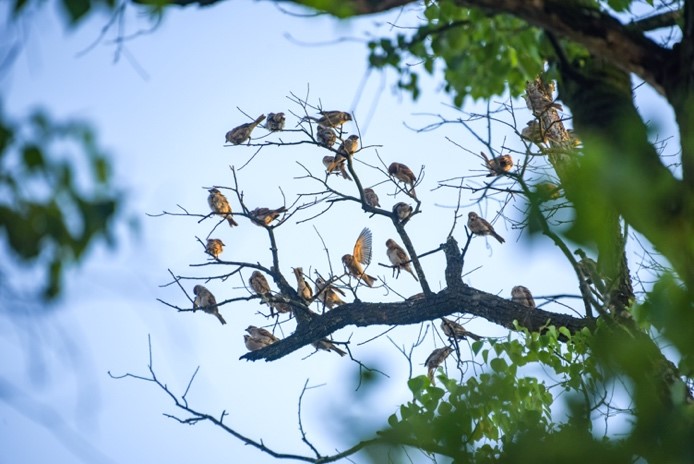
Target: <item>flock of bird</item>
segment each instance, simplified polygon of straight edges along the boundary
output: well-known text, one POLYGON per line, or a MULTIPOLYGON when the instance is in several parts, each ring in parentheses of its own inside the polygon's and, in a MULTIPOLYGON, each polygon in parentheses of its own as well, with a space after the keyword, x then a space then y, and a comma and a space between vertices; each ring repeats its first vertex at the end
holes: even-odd
MULTIPOLYGON (((351 114, 343 111, 321 111, 319 117, 306 117, 302 121, 310 120, 317 123, 316 142, 336 153, 323 157, 323 163, 327 174, 337 174, 348 180, 353 180, 346 167, 347 160, 359 150, 359 135, 350 135, 342 140, 342 126, 353 119, 351 114), (337 150, 333 149, 338 140, 342 141, 337 150)), ((324 279, 316 272, 313 289, 308 283, 301 267, 293 268, 297 284, 297 294, 308 304, 316 300, 325 308, 330 309, 345 304, 343 290, 324 279)), ((372 256, 372 233, 365 227, 358 236, 351 253, 344 254, 341 259, 347 274, 356 280, 357 287, 360 283, 372 288, 379 280, 365 272, 365 267, 370 264, 372 256)), ((252 131, 265 120, 265 129, 271 132, 283 131, 286 121, 284 113, 269 113, 267 117, 263 114, 250 123, 243 124, 227 132, 225 139, 227 143, 238 145, 250 141, 252 131)), ((271 313, 291 313, 291 306, 274 295, 264 274, 255 269, 248 281, 250 287, 270 309, 271 313)), ((386 244, 386 254, 392 265, 394 276, 404 270, 419 280, 411 265, 411 260, 405 249, 392 239, 387 239, 386 244)), ((225 219, 231 228, 237 226, 229 201, 217 188, 210 188, 208 198, 208 204, 212 213, 225 219)), ((415 189, 417 178, 412 170, 404 164, 393 161, 388 168, 388 173, 395 181, 404 184, 404 193, 417 200, 415 189)), ((203 285, 196 285, 193 290, 195 296, 194 307, 217 317, 221 324, 227 324, 220 312, 214 295, 203 285)), ((244 336, 245 347, 252 351, 263 348, 280 340, 274 334, 263 328, 249 325, 244 336)), ((491 236, 501 243, 506 242, 489 222, 474 212, 469 212, 467 226, 471 233, 482 236, 491 236)), ((276 209, 256 208, 248 214, 250 220, 258 225, 268 226, 288 210, 284 206, 276 209)), ((442 317, 441 330, 450 339, 482 339, 456 322, 442 317)), ((514 166, 510 154, 488 159, 482 152, 490 177, 508 172, 514 166)), ((453 350, 451 345, 434 350, 424 363, 433 382, 433 373, 453 350)), ((535 308, 535 303, 531 293, 525 286, 514 286, 511 293, 512 300, 530 308, 535 308)), ((224 243, 219 238, 208 238, 205 251, 217 260, 224 249, 224 243)), ((412 206, 404 202, 397 202, 392 210, 403 223, 413 214, 412 206)), ((337 347, 329 339, 322 339, 311 344, 318 350, 333 351, 344 357, 347 353, 337 347)), ((364 188, 364 200, 369 206, 380 207, 379 197, 372 188, 364 188)))

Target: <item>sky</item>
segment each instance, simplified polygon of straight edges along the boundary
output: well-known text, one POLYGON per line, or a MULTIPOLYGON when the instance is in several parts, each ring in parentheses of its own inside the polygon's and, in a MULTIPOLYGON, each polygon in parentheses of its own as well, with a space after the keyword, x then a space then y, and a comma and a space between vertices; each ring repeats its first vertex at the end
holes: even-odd
MULTIPOLYGON (((75 30, 67 30, 54 4, 40 8, 4 35, 23 44, 20 56, 0 82, 7 113, 20 116, 39 106, 48 109, 52 117, 89 120, 96 127, 100 142, 112 153, 117 184, 126 191, 126 216, 138 225, 119 224, 117 247, 95 246, 84 263, 69 273, 61 300, 39 319, 0 318, 0 348, 9 361, 0 365, 0 379, 11 379, 11 385, 0 385, 14 400, 0 402, 0 462, 24 463, 45 462, 269 462, 273 460, 209 424, 182 425, 162 414, 180 414, 165 393, 153 384, 128 378, 114 381, 107 373, 147 375, 149 339, 156 374, 176 395, 184 392, 193 372, 200 367, 187 398, 194 409, 217 416, 226 410, 225 424, 279 452, 312 455, 297 430, 297 406, 304 384, 309 386, 302 400, 302 421, 307 435, 324 455, 351 444, 355 428, 376 429, 407 397, 408 362, 395 345, 409 349, 421 333, 427 334, 411 356, 414 376, 426 372, 422 364, 434 347, 443 345, 428 325, 399 328, 363 345, 388 327, 346 328, 333 335, 336 340, 349 340, 356 359, 389 375, 355 393, 359 383, 359 365, 329 352, 315 353, 307 347, 273 363, 239 361, 245 350, 242 336, 248 324, 265 325, 257 300, 222 307, 227 326, 202 313, 180 313, 158 302, 157 298, 185 307, 187 300, 168 273, 199 277, 226 272, 217 266, 190 267, 208 261, 195 237, 205 238, 215 224, 187 217, 150 216, 182 207, 196 213, 207 214, 206 189, 213 185, 232 187, 231 165, 236 167, 240 187, 249 206, 276 207, 319 189, 299 163, 320 177, 324 152, 309 145, 265 148, 242 169, 255 150, 246 146, 224 147, 225 132, 257 115, 283 111, 294 129, 303 110, 288 98, 293 93, 324 109, 351 110, 364 147, 357 157, 371 165, 401 161, 417 172, 424 166, 425 177, 418 190, 424 212, 410 222, 407 229, 419 253, 443 243, 453 221, 457 191, 437 187, 438 181, 471 174, 468 185, 480 185, 483 173, 477 153, 485 147, 460 125, 446 125, 434 131, 414 131, 443 118, 461 118, 436 79, 423 79, 423 97, 416 102, 394 89, 394 74, 367 71, 366 37, 392 33, 392 24, 406 25, 413 13, 390 12, 380 16, 347 21, 311 16, 299 8, 242 0, 201 8, 170 9, 156 31, 128 40, 118 56, 112 30, 98 40, 108 17, 97 13, 75 30)), ((283 270, 292 284, 291 266, 328 273, 329 265, 319 237, 325 239, 333 269, 342 269, 338 258, 349 251, 363 226, 374 233, 374 260, 370 270, 405 298, 421 290, 407 273, 395 280, 378 264, 387 262, 384 242, 396 233, 385 218, 370 218, 354 205, 341 204, 312 221, 296 224, 321 210, 302 211, 276 231, 283 270)), ((504 245, 481 238, 474 239, 468 254, 466 283, 508 298, 513 285, 526 285, 536 296, 577 293, 571 270, 556 247, 526 238, 500 220, 495 229, 508 240, 504 245)), ((271 265, 265 232, 242 219, 238 229, 218 228, 215 232, 226 244, 223 258, 271 265)), ((377 170, 357 164, 364 185, 375 185, 384 208, 402 200, 377 170)), ((205 284, 220 300, 247 294, 239 277, 205 284)), ((494 219, 500 203, 492 198, 476 205, 477 196, 465 191, 462 198, 462 213, 472 210, 494 219)), ((443 288, 443 256, 439 253, 422 260, 434 292, 443 288)), ((147 18, 130 8, 123 23, 126 36, 148 27, 147 18)), ((484 336, 506 336, 507 330, 474 318, 465 327, 484 336)), ((399 301, 400 295, 380 289, 359 291, 365 301, 399 301)), ((495 126, 492 146, 521 146, 508 131, 495 126)), ((644 113, 656 122, 666 120, 645 89, 644 113)), ((330 184, 352 194, 353 185, 334 177, 330 184)), ((517 101, 521 124, 530 119, 529 112, 517 101)), ((465 234, 460 221, 453 236, 463 243, 465 234)), ((519 205, 507 208, 506 213, 520 218, 519 205)), ((485 138, 486 128, 483 120, 474 126, 485 138)), ((469 363, 464 364, 464 375, 474 375, 469 363)), ((543 309, 568 311, 554 303, 543 309)), ((284 134, 282 140, 295 140, 297 134, 284 134)), ((190 293, 195 282, 182 283, 190 293)), ((281 326, 288 336, 292 322, 281 326)))

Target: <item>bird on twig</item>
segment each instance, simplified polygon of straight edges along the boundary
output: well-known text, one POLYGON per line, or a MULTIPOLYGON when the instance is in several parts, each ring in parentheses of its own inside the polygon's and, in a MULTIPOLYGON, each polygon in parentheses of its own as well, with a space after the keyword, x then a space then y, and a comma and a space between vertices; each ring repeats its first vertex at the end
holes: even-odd
POLYGON ((377 279, 365 273, 362 264, 367 265, 370 263, 372 254, 372 236, 371 232, 368 228, 364 228, 358 237, 355 243, 352 254, 346 254, 342 256, 342 261, 348 273, 352 276, 363 282, 371 288, 377 279))
POLYGON ((193 305, 194 309, 200 309, 206 313, 211 314, 216 316, 223 326, 227 323, 219 312, 216 299, 212 293, 205 287, 201 285, 197 285, 193 288, 193 292, 196 296, 193 305))
POLYGON ((239 225, 232 217, 232 211, 229 203, 225 196, 216 188, 208 189, 209 194, 208 199, 208 204, 213 213, 223 215, 226 219, 231 227, 239 225))
POLYGON ((387 255, 393 267, 393 275, 397 269, 397 277, 399 277, 400 271, 404 270, 410 273, 417 282, 419 280, 411 269, 410 258, 406 251, 392 239, 388 239, 386 242, 387 251, 387 255))
POLYGON ((219 239, 215 238, 211 238, 207 240, 205 252, 210 255, 216 259, 219 259, 219 255, 223 252, 223 247, 226 245, 219 239))
POLYGON ((520 285, 518 285, 513 287, 511 291, 512 301, 531 308, 535 308, 536 306, 533 296, 528 288, 520 285))
POLYGON ((390 164, 388 169, 388 173, 393 177, 399 181, 404 183, 406 187, 408 184, 410 188, 407 192, 409 195, 416 199, 416 195, 415 191, 414 186, 416 182, 416 177, 413 172, 409 167, 404 164, 396 162, 390 164))
POLYGON ((262 122, 267 117, 264 115, 260 115, 254 122, 250 123, 246 123, 236 127, 231 130, 227 132, 225 138, 227 143, 237 145, 241 144, 250 139, 250 135, 254 128, 262 122))
POLYGON ((500 243, 504 243, 505 239, 496 233, 492 225, 487 221, 483 218, 478 216, 475 212, 469 212, 467 225, 470 230, 473 234, 478 235, 484 236, 489 235, 493 236, 500 243))

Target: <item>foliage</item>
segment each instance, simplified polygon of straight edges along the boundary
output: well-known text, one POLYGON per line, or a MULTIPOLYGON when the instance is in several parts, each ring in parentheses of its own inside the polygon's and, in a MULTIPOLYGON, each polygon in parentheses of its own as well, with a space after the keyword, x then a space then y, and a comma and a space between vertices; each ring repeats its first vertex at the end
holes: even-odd
POLYGON ((57 122, 44 112, 36 111, 25 119, 13 121, 4 113, 0 114, 0 191, 4 192, 0 205, 0 228, 13 254, 24 263, 33 264, 38 270, 45 269, 46 279, 43 290, 44 299, 52 299, 59 295, 62 280, 66 267, 81 260, 92 243, 101 238, 113 243, 113 221, 117 215, 120 202, 119 195, 113 188, 109 154, 100 147, 93 129, 80 121, 57 122))

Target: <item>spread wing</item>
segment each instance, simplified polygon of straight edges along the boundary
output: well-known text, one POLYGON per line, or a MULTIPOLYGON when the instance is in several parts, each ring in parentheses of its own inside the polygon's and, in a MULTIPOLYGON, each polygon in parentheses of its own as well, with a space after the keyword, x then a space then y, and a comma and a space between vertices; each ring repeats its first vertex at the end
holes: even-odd
POLYGON ((372 254, 372 234, 369 228, 364 228, 361 232, 355 244, 353 252, 354 259, 359 262, 367 266, 370 262, 372 254))

